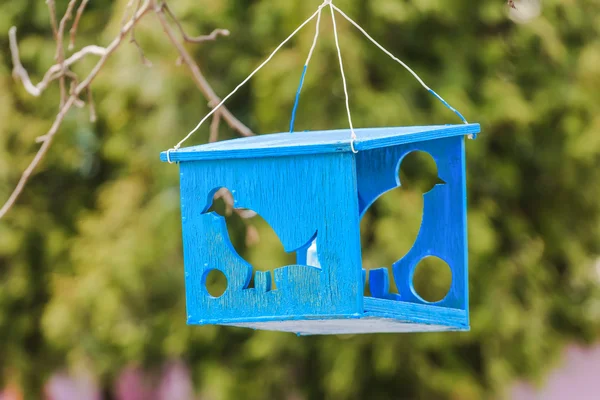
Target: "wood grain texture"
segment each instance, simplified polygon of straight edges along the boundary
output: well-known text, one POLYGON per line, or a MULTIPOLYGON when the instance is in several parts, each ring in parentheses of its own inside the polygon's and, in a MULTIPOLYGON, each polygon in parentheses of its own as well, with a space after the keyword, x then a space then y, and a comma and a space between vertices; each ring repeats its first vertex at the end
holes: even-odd
POLYGON ((261 317, 266 315, 291 316, 300 319, 307 315, 356 315, 362 313, 362 295, 359 234, 356 228, 358 224, 358 205, 356 195, 356 178, 352 154, 326 154, 313 156, 223 160, 181 163, 181 195, 188 318, 189 324, 224 323, 232 319, 261 317), (319 249, 320 268, 303 265, 292 265, 276 269, 273 273, 277 289, 269 290, 263 274, 255 275, 256 288, 248 288, 253 268, 239 256, 232 247, 223 218, 215 213, 205 213, 211 206, 213 193, 221 187, 229 188, 234 198, 234 207, 252 209, 262 216, 278 235, 286 251, 291 252, 306 248, 315 238, 319 249), (227 290, 219 299, 210 296, 202 279, 197 279, 214 268, 223 272, 228 280, 227 290))
POLYGON ((445 298, 435 304, 440 306, 466 309, 468 297, 467 260, 465 156, 464 137, 450 137, 430 141, 420 142, 360 152, 357 156, 357 168, 359 209, 362 216, 375 200, 388 191, 400 186, 399 175, 400 164, 407 155, 415 151, 423 151, 431 155, 437 164, 438 177, 446 183, 436 185, 428 192, 424 194, 424 205, 422 222, 418 236, 409 253, 392 265, 394 277, 400 296, 389 292, 389 280, 385 269, 373 270, 370 274, 370 289, 374 297, 426 304, 414 289, 412 278, 416 267, 420 261, 429 256, 438 257, 448 264, 452 273, 452 282, 449 292, 445 298))
MULTIPOLYGON (((170 158, 173 162, 240 158, 253 158, 347 152, 351 152, 350 142, 351 132, 347 129, 341 130, 317 131, 291 133, 284 133, 261 135, 218 142, 185 148, 170 152, 170 158)), ((356 150, 361 151, 455 136, 475 135, 480 132, 479 124, 463 124, 461 125, 449 125, 406 127, 371 128, 355 129, 357 137, 355 144, 356 150)), ((166 152, 162 152, 161 161, 167 161, 166 152)))
POLYGON ((188 324, 217 324, 309 334, 323 334, 465 330, 469 329, 466 224, 465 135, 479 133, 479 124, 468 125, 403 128, 384 128, 357 130, 359 154, 350 152, 348 130, 338 131, 271 135, 195 147, 172 153, 172 160, 180 160, 181 203, 188 324), (363 295, 366 273, 362 268, 359 225, 361 216, 378 197, 401 184, 398 179, 398 170, 403 157, 414 151, 425 151, 435 159, 442 183, 424 195, 423 218, 419 234, 409 253, 391 266, 400 294, 389 294, 388 269, 370 271, 371 298, 363 295), (287 252, 297 252, 297 264, 275 269, 273 273, 257 271, 237 254, 231 243, 224 218, 209 211, 215 191, 226 187, 234 197, 234 207, 250 209, 261 215, 277 234, 287 252), (436 256, 446 261, 452 270, 453 280, 449 294, 441 301, 434 304, 427 303, 415 292, 412 281, 415 266, 426 256, 436 256), (227 290, 218 298, 210 295, 206 287, 206 276, 215 269, 224 273, 228 281, 227 290), (248 287, 254 272, 255 288, 248 287))

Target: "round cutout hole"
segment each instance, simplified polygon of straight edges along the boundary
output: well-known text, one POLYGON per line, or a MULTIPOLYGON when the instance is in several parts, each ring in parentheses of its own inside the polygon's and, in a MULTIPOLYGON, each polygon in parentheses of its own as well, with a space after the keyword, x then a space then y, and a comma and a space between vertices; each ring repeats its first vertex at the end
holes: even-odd
POLYGON ((223 294, 227 288, 227 279, 225 275, 221 270, 214 269, 207 272, 205 282, 206 288, 209 294, 213 297, 217 298, 223 295, 223 294))
POLYGON ((415 270, 413 278, 413 287, 416 293, 424 300, 431 303, 439 302, 445 298, 450 290, 452 281, 452 273, 448 264, 438 257, 430 256, 420 261, 415 270))

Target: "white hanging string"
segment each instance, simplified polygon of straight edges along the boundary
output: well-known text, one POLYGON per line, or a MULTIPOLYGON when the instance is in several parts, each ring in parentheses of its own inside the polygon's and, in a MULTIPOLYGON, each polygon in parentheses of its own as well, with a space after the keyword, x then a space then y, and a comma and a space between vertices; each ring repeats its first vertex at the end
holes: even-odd
POLYGON ((244 85, 259 71, 269 62, 270 62, 277 52, 288 42, 305 26, 317 16, 319 15, 323 7, 328 4, 332 0, 325 0, 325 2, 306 20, 275 49, 265 61, 261 64, 241 83, 215 107, 197 124, 195 128, 188 133, 177 145, 167 151, 167 161, 171 164, 170 156, 170 152, 179 149, 183 143, 189 139, 220 107, 244 85))
POLYGON ((351 134, 351 148, 353 153, 357 153, 354 146, 354 143, 356 139, 356 135, 354 130, 349 103, 349 98, 346 79, 344 71, 341 49, 340 48, 336 23, 334 10, 333 5, 330 0, 329 4, 331 12, 335 42, 337 50, 340 67, 344 90, 346 107, 351 134))
POLYGON ((241 83, 203 118, 177 145, 167 151, 167 161, 171 164, 170 152, 179 149, 183 143, 189 139, 218 109, 272 59, 279 50, 288 42, 305 26, 316 17, 318 18, 314 39, 306 61, 304 70, 296 100, 293 113, 290 131, 293 129, 293 121, 300 91, 303 84, 303 78, 317 43, 322 9, 328 5, 331 12, 335 40, 340 67, 344 90, 346 107, 351 134, 351 148, 354 153, 357 153, 354 146, 357 137, 353 126, 349 102, 349 98, 346 79, 344 71, 342 55, 340 47, 334 10, 339 13, 381 50, 401 65, 413 75, 422 86, 440 101, 448 108, 461 118, 464 123, 469 124, 461 113, 451 106, 440 96, 425 84, 423 80, 406 64, 386 49, 374 39, 359 25, 329 0, 325 0, 312 15, 306 20, 275 49, 263 63, 262 63, 241 83))
POLYGON ((424 81, 406 64, 386 49, 373 38, 359 25, 347 15, 340 9, 336 6, 331 3, 330 6, 343 16, 347 20, 353 25, 375 45, 394 60, 400 64, 414 76, 423 87, 437 98, 448 108, 461 118, 461 119, 466 125, 468 122, 460 112, 453 107, 448 104, 445 100, 434 91, 426 85, 424 81))
POLYGON ((315 34, 312 45, 311 47, 304 66, 308 66, 312 57, 312 56, 317 44, 319 35, 320 33, 320 26, 322 10, 326 3, 322 3, 324 4, 319 7, 318 12, 316 26, 315 34))

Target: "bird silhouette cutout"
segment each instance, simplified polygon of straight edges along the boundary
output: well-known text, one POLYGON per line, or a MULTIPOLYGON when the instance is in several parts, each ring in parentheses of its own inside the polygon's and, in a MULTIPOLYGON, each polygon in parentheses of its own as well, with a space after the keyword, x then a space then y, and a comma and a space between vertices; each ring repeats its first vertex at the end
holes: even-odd
POLYGON ((265 219, 253 210, 242 208, 235 208, 233 194, 226 188, 221 188, 215 193, 211 206, 204 213, 216 213, 225 219, 229 239, 238 256, 243 259, 253 267, 254 272, 247 289, 261 287, 266 291, 277 289, 273 272, 277 268, 296 264, 297 257, 296 252, 286 252, 277 234, 265 219), (242 258, 241 253, 247 256, 242 258))
POLYGON ((416 241, 422 224, 424 213, 424 195, 433 189, 437 185, 442 185, 446 183, 438 176, 437 165, 432 156, 425 152, 417 151, 409 154, 403 158, 399 171, 399 185, 380 195, 363 216, 361 222, 361 236, 363 259, 365 295, 392 300, 400 300, 402 296, 398 292, 391 266, 408 253, 416 241), (390 251, 371 253, 370 248, 375 242, 379 242, 377 247, 390 249, 390 251), (368 286, 366 280, 368 274, 368 286), (384 242, 389 239, 389 243, 384 242))

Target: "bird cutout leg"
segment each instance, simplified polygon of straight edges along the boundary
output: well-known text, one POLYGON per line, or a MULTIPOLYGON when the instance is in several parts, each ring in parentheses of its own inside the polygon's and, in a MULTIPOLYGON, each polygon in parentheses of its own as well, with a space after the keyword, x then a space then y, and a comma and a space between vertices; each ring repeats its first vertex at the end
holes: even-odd
POLYGON ((255 287, 256 291, 262 293, 271 291, 271 284, 272 280, 270 271, 257 271, 255 274, 255 287))
POLYGON ((401 295, 394 293, 390 292, 390 285, 388 269, 386 268, 378 268, 370 271, 369 278, 369 286, 371 293, 372 297, 391 300, 401 301, 401 295))

